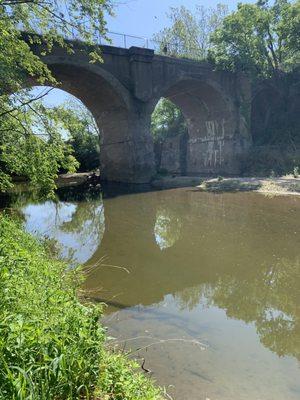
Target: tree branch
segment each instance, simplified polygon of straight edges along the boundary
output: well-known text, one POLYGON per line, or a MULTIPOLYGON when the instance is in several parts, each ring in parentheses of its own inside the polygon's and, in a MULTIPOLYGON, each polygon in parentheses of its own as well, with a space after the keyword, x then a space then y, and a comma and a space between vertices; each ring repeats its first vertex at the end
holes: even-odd
POLYGON ((274 62, 274 64, 277 71, 278 69, 278 61, 273 45, 273 38, 270 31, 269 27, 268 26, 267 31, 269 39, 268 47, 271 52, 274 62))
POLYGON ((35 0, 7 0, 5 1, 0 1, 0 5, 5 6, 10 6, 24 4, 31 4, 29 3, 39 4, 39 1, 35 0))
POLYGON ((0 118, 17 110, 22 107, 27 105, 33 102, 42 98, 48 94, 50 94, 48 93, 54 89, 55 88, 50 88, 44 93, 43 93, 40 95, 25 102, 24 102, 17 106, 12 108, 9 110, 3 111, 5 112, 0 113, 0 118))

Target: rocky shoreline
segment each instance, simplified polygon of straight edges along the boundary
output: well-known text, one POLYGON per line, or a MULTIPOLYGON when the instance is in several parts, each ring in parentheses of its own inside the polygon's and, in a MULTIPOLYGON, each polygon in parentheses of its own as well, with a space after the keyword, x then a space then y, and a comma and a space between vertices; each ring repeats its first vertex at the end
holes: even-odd
POLYGON ((190 177, 186 176, 172 176, 174 177, 167 176, 152 182, 152 187, 159 189, 194 186, 198 191, 213 192, 229 192, 254 191, 268 195, 300 195, 300 177, 295 178, 291 175, 280 177, 272 177, 268 178, 264 177, 235 177, 225 178, 221 177, 217 178, 190 177))

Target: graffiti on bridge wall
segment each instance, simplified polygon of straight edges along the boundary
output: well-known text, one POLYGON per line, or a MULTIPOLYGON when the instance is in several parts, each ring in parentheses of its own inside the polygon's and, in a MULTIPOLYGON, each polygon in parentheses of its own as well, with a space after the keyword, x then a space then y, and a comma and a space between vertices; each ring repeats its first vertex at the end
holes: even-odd
POLYGON ((199 136, 189 139, 189 145, 192 146, 198 144, 198 150, 196 155, 197 159, 201 160, 205 167, 214 167, 222 165, 224 161, 224 157, 223 153, 225 142, 225 127, 226 123, 225 118, 221 120, 209 120, 204 122, 203 127, 205 131, 205 135, 199 128, 199 136))

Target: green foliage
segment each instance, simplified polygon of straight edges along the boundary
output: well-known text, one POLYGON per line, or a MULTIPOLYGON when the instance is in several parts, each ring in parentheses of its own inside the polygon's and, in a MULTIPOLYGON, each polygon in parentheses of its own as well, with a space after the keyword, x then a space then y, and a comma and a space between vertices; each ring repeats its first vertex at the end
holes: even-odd
MULTIPOLYGON (((46 111, 47 116, 55 125, 57 131, 63 129, 69 138, 68 142, 72 147, 74 151, 73 155, 79 163, 79 171, 90 171, 99 168, 100 158, 100 133, 92 115, 83 105, 83 104, 77 101, 70 101, 58 107, 55 107, 46 111)), ((63 135, 63 130, 60 134, 63 135)))
POLYGON ((156 400, 160 398, 159 391, 141 375, 132 372, 137 367, 125 360, 121 355, 108 353, 104 348, 105 337, 104 330, 99 323, 101 312, 99 307, 81 304, 77 297, 78 286, 81 281, 81 273, 77 270, 67 270, 67 265, 50 256, 47 246, 43 245, 22 230, 19 225, 6 217, 0 215, 0 276, 1 280, 0 293, 0 400, 22 400, 75 399, 94 399, 98 398, 110 400, 156 400))
POLYGON ((14 111, 7 114, 0 119, 1 134, 0 139, 0 190, 5 192, 12 184, 12 176, 21 176, 29 180, 33 187, 39 187, 44 194, 51 194, 55 187, 55 179, 60 171, 75 172, 78 165, 78 163, 72 154, 72 147, 64 141, 53 125, 48 122, 43 114, 47 129, 40 134, 36 131, 37 119, 42 115, 43 107, 41 103, 37 103, 34 107, 17 107, 14 111))
POLYGON ((269 5, 269 1, 260 1, 255 4, 239 4, 237 11, 231 14, 224 19, 222 25, 212 34, 211 41, 211 48, 209 52, 210 59, 220 68, 234 71, 239 70, 245 71, 255 77, 268 77, 276 75, 282 71, 289 71, 300 62, 300 49, 299 45, 300 25, 300 1, 291 2, 287 0, 275 0, 274 4, 269 5))
MULTIPOLYGON (((46 2, 37 0, 31 1, 25 1, 1 0, 0 5, 0 92, 1 98, 0 107, 0 115, 3 110, 9 110, 8 97, 2 98, 3 94, 23 88, 29 76, 34 77, 39 83, 50 82, 55 82, 49 70, 38 57, 33 54, 28 44, 23 40, 21 31, 42 34, 46 40, 44 52, 50 52, 54 43, 58 43, 72 51, 72 44, 65 42, 64 38, 80 38, 88 43, 92 43, 94 39, 100 35, 105 35, 106 30, 104 16, 104 12, 111 12, 111 0, 66 0, 63 5, 53 0, 46 2), (81 23, 84 19, 85 24, 81 23)), ((32 43, 41 43, 41 38, 35 35, 31 39, 32 43)), ((91 54, 92 60, 100 60, 100 54, 91 54)))
POLYGON ((159 100, 159 101, 152 115, 151 124, 151 132, 155 142, 163 141, 168 137, 184 134, 187 130, 187 129, 184 117, 180 109, 173 103, 167 99, 163 98, 159 100))
POLYGON ((171 8, 168 16, 170 21, 170 27, 164 29, 153 38, 160 43, 160 52, 168 55, 184 57, 196 59, 203 59, 207 56, 207 52, 209 48, 209 38, 211 33, 218 27, 219 27, 223 19, 228 14, 228 6, 219 3, 215 8, 211 7, 207 8, 203 6, 197 6, 195 10, 192 11, 183 6, 176 8, 171 8))
POLYGON ((115 353, 106 353, 107 358, 104 357, 101 367, 100 377, 101 385, 100 398, 111 400, 162 400, 159 390, 152 385, 152 383, 140 374, 133 374, 132 371, 138 368, 138 364, 134 362, 129 364, 121 354, 115 353))
MULTIPOLYGON (((39 84, 57 85, 56 81, 45 64, 36 56, 32 52, 28 44, 23 39, 21 31, 32 33, 31 44, 42 44, 41 37, 34 33, 43 35, 44 55, 50 52, 55 42, 72 52, 72 42, 66 42, 65 38, 80 39, 89 44, 93 43, 98 36, 105 36, 106 31, 104 13, 111 13, 112 2, 108 0, 68 0, 62 3, 52 0, 46 2, 37 0, 1 0, 0 5, 0 191, 5 190, 11 186, 11 175, 20 174, 30 179, 32 183, 40 185, 45 193, 52 191, 55 186, 54 180, 59 170, 74 171, 77 165, 74 158, 71 154, 71 147, 66 145, 52 129, 51 138, 47 141, 35 136, 37 132, 32 129, 32 108, 35 98, 28 90, 19 91, 28 85, 28 78, 39 84)), ((101 61, 100 49, 90 54, 91 62, 101 61)))

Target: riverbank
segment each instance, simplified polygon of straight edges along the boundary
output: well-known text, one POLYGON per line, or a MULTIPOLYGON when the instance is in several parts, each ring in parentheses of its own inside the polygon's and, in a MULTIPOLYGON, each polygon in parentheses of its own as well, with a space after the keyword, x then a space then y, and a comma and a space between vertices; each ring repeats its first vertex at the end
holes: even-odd
POLYGON ((251 191, 255 191, 269 196, 288 195, 300 195, 300 179, 289 175, 288 176, 269 178, 218 178, 205 180, 196 188, 201 191, 216 192, 228 192, 251 191))
MULTIPOLYGON (((119 184, 123 186, 132 187, 132 190, 143 187, 148 190, 155 189, 161 190, 175 188, 193 187, 200 191, 213 192, 226 192, 255 191, 267 195, 300 195, 300 177, 296 177, 289 175, 278 177, 220 177, 216 178, 199 176, 185 176, 167 175, 154 179, 151 183, 145 184, 119 184)), ((61 174, 56 180, 57 188, 73 187, 82 185, 95 186, 101 186, 101 181, 99 172, 81 172, 83 173, 61 174)), ((23 181, 18 184, 18 189, 22 188, 26 189, 26 185, 23 181)), ((117 183, 110 183, 116 187, 117 183)))
POLYGON ((88 304, 81 304, 78 298, 80 284, 84 276, 80 269, 68 270, 67 264, 55 258, 52 242, 42 243, 23 231, 20 224, 5 216, 0 216, 0 323, 1 329, 0 352, 0 399, 17 399, 44 400, 52 399, 69 400, 73 399, 108 400, 161 400, 161 392, 143 375, 137 372, 138 366, 119 353, 110 352, 106 348, 107 341, 104 328, 99 322, 101 315, 101 308, 88 304))
POLYGON ((300 195, 300 177, 295 178, 291 175, 286 175, 288 176, 270 178, 246 177, 222 178, 224 177, 214 178, 195 177, 183 176, 169 176, 163 177, 152 182, 152 187, 159 189, 165 189, 181 187, 195 187, 196 190, 210 192, 228 192, 251 191, 255 191, 267 195, 300 195))
POLYGON ((55 182, 58 188, 65 187, 82 185, 83 184, 93 184, 91 185, 99 184, 100 180, 100 172, 89 171, 87 172, 80 172, 69 174, 71 173, 65 174, 60 174, 56 180, 55 182))

